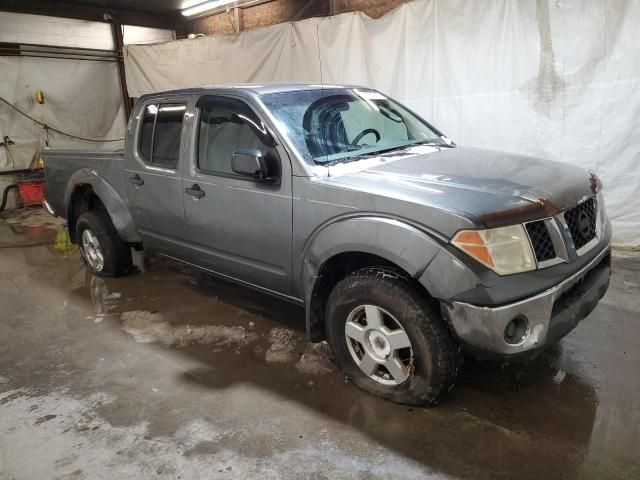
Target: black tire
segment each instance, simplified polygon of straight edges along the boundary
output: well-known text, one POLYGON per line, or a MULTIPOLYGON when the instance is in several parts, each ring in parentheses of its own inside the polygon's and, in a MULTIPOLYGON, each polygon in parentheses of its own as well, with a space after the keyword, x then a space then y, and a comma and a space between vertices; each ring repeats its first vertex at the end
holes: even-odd
MULTIPOLYGON (((325 324, 328 340, 337 363, 349 380, 368 392, 394 402, 409 405, 436 405, 453 386, 458 372, 462 365, 461 349, 454 341, 440 314, 430 303, 425 293, 419 290, 410 279, 395 271, 384 268, 364 268, 351 274, 338 283, 329 296, 326 311, 325 324), (394 321, 402 327, 409 339, 413 355, 411 360, 403 359, 407 364, 408 379, 396 385, 385 385, 371 378, 360 369, 349 348, 345 327, 349 315, 363 305, 372 305, 382 309, 392 316, 394 321)), ((392 378, 376 366, 376 373, 392 378)))
POLYGON ((109 277, 123 276, 131 272, 133 268, 131 250, 129 245, 120 238, 107 213, 101 210, 91 210, 82 214, 79 218, 76 225, 76 238, 79 245, 83 260, 88 271, 95 275, 109 277), (103 257, 103 267, 99 269, 94 268, 88 260, 83 244, 83 231, 90 230, 97 238, 103 257))

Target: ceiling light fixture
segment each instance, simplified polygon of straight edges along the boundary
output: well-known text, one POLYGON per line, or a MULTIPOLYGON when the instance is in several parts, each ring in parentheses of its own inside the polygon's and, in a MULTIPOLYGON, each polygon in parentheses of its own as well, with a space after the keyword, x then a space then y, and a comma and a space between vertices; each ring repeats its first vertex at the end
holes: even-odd
POLYGON ((181 5, 180 9, 183 10, 208 1, 209 0, 183 0, 181 4, 181 5))
POLYGON ((209 0, 184 0, 181 5, 182 10, 204 3, 209 0))
POLYGON ((226 5, 233 3, 237 0, 211 0, 202 2, 202 0, 187 0, 182 4, 183 8, 180 13, 184 16, 192 16, 200 14, 217 8, 226 5))

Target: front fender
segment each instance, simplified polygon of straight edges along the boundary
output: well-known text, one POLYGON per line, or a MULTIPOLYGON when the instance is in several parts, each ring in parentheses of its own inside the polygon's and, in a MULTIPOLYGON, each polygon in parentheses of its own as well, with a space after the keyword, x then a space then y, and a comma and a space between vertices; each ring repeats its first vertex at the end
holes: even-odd
POLYGON ((327 261, 338 254, 350 252, 361 252, 378 256, 396 265, 414 278, 419 278, 430 262, 441 248, 436 236, 428 233, 411 224, 396 219, 372 216, 342 218, 335 220, 317 230, 307 242, 303 250, 300 278, 301 293, 305 299, 307 332, 311 336, 312 311, 311 307, 314 288, 322 267, 327 261))
POLYGON ((114 226, 123 240, 132 243, 136 243, 141 241, 126 203, 122 197, 115 188, 94 170, 87 168, 83 168, 74 172, 69 181, 65 196, 65 202, 67 209, 71 208, 71 201, 73 193, 77 187, 84 185, 90 185, 105 207, 109 215, 114 226))

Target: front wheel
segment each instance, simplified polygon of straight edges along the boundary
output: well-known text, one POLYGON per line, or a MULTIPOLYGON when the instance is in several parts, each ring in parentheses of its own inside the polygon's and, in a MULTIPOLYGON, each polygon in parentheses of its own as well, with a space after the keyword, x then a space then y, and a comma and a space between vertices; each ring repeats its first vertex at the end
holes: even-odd
POLYGON ((394 402, 412 405, 433 405, 439 402, 452 387, 461 364, 462 357, 459 348, 453 340, 439 313, 431 306, 425 294, 417 289, 408 279, 397 272, 381 268, 366 268, 352 273, 336 285, 329 298, 325 317, 327 337, 336 361, 348 378, 364 390, 394 402))
POLYGON ((132 259, 130 247, 120 238, 107 213, 99 210, 92 210, 82 214, 77 221, 76 230, 76 237, 79 244, 82 257, 88 270, 95 275, 112 277, 126 275, 132 271, 132 259))

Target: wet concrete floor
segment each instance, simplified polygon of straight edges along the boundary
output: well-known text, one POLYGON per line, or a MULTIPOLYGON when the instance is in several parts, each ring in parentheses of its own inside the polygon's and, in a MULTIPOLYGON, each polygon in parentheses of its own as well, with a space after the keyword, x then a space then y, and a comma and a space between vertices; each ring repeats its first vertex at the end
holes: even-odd
POLYGON ((597 309, 566 338, 528 365, 504 365, 467 360, 462 376, 446 402, 433 409, 410 408, 382 401, 347 383, 334 367, 325 346, 307 344, 303 335, 304 312, 297 307, 218 280, 157 256, 136 257, 142 272, 120 279, 102 279, 85 274, 76 249, 66 242, 63 226, 40 210, 15 212, 0 222, 0 479, 162 478, 361 479, 494 479, 640 479, 640 254, 616 253, 611 288, 597 309))

